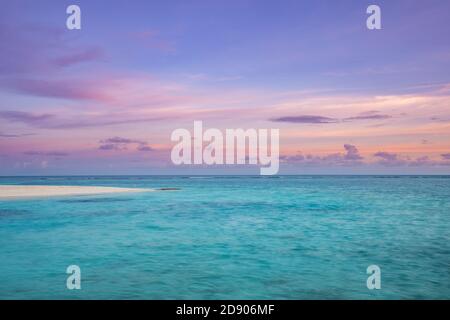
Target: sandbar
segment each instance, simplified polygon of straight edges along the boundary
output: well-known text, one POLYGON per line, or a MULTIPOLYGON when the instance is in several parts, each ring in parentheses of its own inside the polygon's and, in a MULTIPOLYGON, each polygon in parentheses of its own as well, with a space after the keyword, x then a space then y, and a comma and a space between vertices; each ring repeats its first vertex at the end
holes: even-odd
POLYGON ((97 186, 51 186, 7 185, 0 185, 0 199, 32 198, 39 197, 68 196, 98 195, 105 194, 127 193, 146 192, 156 191, 154 189, 134 188, 105 187, 97 186))

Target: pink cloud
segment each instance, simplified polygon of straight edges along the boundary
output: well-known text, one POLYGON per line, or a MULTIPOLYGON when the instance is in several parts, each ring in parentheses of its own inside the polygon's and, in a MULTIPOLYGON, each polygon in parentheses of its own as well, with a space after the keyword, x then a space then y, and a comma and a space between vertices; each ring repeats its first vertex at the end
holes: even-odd
POLYGON ((56 73, 62 71, 63 68, 77 64, 99 60, 104 54, 102 49, 96 46, 87 47, 83 45, 81 48, 72 46, 63 27, 57 28, 44 27, 39 25, 16 26, 10 25, 0 24, 0 43, 9 44, 0 51, 0 74, 5 75, 38 75, 45 77, 50 73, 56 73))
POLYGON ((66 67, 81 63, 92 61, 97 61, 104 57, 104 51, 96 46, 92 48, 85 48, 77 52, 73 53, 69 53, 59 57, 55 58, 53 61, 56 65, 62 67, 66 67))
POLYGON ((86 81, 78 79, 67 80, 69 79, 49 80, 41 79, 37 80, 29 78, 18 78, 0 82, 3 86, 8 88, 13 91, 22 94, 44 97, 58 98, 78 100, 91 100, 104 101, 110 99, 101 85, 98 87, 91 81, 86 81))
POLYGON ((105 96, 103 92, 96 90, 96 83, 86 80, 88 76, 83 76, 72 71, 68 75, 67 68, 76 65, 99 61, 104 55, 103 50, 97 46, 88 46, 69 41, 67 33, 63 28, 52 28, 35 25, 31 26, 16 26, 0 24, 0 42, 7 44, 0 52, 0 87, 23 95, 71 99, 103 100, 105 96))

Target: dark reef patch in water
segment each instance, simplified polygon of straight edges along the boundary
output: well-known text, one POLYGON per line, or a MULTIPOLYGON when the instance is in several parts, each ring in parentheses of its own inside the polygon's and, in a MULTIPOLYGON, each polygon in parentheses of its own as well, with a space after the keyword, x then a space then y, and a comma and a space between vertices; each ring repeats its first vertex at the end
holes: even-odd
POLYGON ((69 204, 78 203, 101 203, 120 202, 124 202, 131 201, 134 199, 126 198, 91 198, 87 199, 78 199, 62 200, 58 202, 65 203, 71 203, 69 204))
POLYGON ((0 218, 12 217, 25 215, 30 213, 30 212, 26 210, 8 209, 0 209, 0 218))

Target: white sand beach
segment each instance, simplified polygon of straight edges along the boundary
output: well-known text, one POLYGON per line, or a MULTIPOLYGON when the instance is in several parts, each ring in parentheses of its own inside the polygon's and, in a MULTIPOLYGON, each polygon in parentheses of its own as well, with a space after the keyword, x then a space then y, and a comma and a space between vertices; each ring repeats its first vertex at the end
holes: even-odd
POLYGON ((39 197, 66 196, 96 195, 105 194, 122 193, 145 192, 150 192, 155 191, 154 189, 132 188, 103 187, 93 186, 34 186, 12 185, 0 185, 0 199, 28 198, 39 197))

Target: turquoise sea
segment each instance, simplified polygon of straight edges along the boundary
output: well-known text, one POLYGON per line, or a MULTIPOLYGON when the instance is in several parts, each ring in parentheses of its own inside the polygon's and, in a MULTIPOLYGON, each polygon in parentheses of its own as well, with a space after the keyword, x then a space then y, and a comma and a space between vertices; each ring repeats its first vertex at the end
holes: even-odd
POLYGON ((0 184, 47 185, 85 185, 148 188, 175 187, 181 190, 131 194, 0 201, 0 299, 450 299, 450 176, 282 176, 270 177, 248 176, 195 177, 167 176, 142 177, 124 176, 120 177, 36 177, 0 178, 0 184), (74 264, 81 268, 81 290, 67 290, 66 285, 66 267, 74 264), (368 290, 366 268, 373 263, 381 268, 381 290, 368 290))

